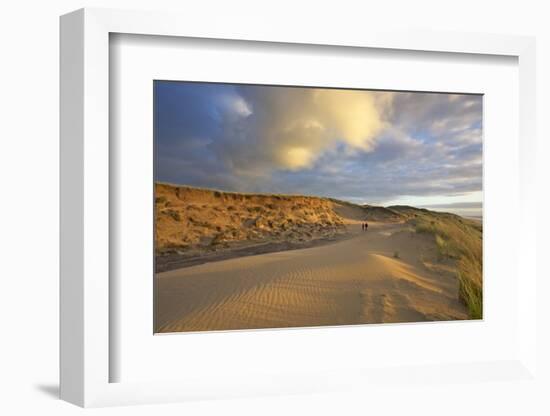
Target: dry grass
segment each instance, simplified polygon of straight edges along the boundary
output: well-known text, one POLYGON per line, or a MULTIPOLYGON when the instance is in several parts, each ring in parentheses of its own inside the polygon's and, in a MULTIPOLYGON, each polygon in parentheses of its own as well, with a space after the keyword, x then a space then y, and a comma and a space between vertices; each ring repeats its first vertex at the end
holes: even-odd
POLYGON ((482 285, 482 225, 474 221, 465 219, 452 214, 429 212, 419 210, 411 220, 417 233, 429 233, 434 235, 440 259, 449 258, 457 261, 457 276, 459 280, 459 296, 468 308, 470 317, 474 319, 481 319, 483 314, 482 285))
POLYGON ((333 209, 334 203, 325 198, 303 196, 252 194, 243 194, 156 183, 155 188, 155 233, 156 237, 155 246, 157 255, 180 253, 214 251, 238 245, 278 242, 301 242, 334 237, 346 231, 343 220, 333 209))

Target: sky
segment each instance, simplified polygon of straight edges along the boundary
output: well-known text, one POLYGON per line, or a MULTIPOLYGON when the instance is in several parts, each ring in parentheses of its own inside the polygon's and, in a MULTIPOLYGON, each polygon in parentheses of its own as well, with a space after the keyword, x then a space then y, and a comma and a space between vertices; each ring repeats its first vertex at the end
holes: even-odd
POLYGON ((157 181, 237 192, 294 194, 326 196, 363 204, 384 205, 404 204, 471 216, 481 216, 482 198, 482 95, 476 95, 336 89, 186 82, 155 81, 155 140, 157 181))

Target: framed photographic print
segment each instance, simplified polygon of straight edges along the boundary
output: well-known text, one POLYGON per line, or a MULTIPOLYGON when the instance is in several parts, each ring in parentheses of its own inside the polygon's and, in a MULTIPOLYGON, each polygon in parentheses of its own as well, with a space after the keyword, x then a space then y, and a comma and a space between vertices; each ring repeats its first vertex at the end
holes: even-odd
POLYGON ((154 81, 155 177, 155 332, 172 332, 481 319, 482 311, 482 95, 191 82, 154 81))
POLYGON ((321 26, 304 35, 300 28, 259 25, 244 18, 238 34, 228 22, 206 26, 186 15, 87 9, 61 17, 61 397, 82 407, 333 391, 383 390, 380 384, 412 385, 461 381, 478 386, 485 382, 532 380, 535 368, 536 321, 533 217, 523 214, 532 207, 534 90, 534 42, 531 38, 469 34, 366 31, 359 34, 326 32, 321 26))

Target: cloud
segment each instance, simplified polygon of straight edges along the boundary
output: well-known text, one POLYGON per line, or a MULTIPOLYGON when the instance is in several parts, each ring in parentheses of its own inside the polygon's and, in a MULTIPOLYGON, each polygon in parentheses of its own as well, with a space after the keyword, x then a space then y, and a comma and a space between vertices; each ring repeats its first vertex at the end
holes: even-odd
POLYGON ((279 192, 324 195, 361 202, 380 203, 405 196, 461 195, 481 191, 482 163, 482 97, 471 95, 369 91, 194 83, 169 83, 157 89, 157 178, 164 181, 244 192, 279 192))
POLYGON ((312 168, 321 157, 339 145, 344 145, 348 153, 359 151, 372 151, 377 136, 385 126, 385 112, 390 103, 390 94, 362 91, 268 87, 259 90, 253 87, 242 87, 239 91, 251 112, 246 118, 238 121, 230 119, 223 125, 216 150, 220 156, 229 166, 238 170, 240 174, 268 174, 277 169, 293 171, 312 168))
POLYGON ((478 95, 431 93, 409 93, 397 93, 393 102, 393 123, 409 131, 413 134, 427 134, 434 139, 441 140, 454 139, 457 135, 469 133, 472 128, 478 130, 480 142, 481 138, 482 96, 478 95))
POLYGON ((222 118, 227 118, 231 123, 241 118, 245 118, 252 114, 252 110, 250 109, 249 105, 242 97, 235 93, 231 92, 220 95, 217 99, 218 109, 220 112, 222 118))
POLYGON ((476 208, 481 209, 482 207, 482 202, 454 202, 456 203, 436 204, 428 204, 422 205, 422 207, 429 208, 476 208))

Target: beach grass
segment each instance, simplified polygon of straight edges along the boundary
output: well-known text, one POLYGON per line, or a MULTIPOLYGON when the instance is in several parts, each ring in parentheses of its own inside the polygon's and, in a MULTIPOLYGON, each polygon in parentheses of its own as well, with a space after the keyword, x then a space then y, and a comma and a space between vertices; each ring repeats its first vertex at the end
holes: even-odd
POLYGON ((417 233, 428 233, 434 236, 440 259, 453 259, 457 261, 457 276, 459 283, 459 297, 467 307, 471 319, 482 319, 483 313, 482 266, 482 227, 481 223, 451 214, 430 212, 420 212, 412 221, 417 233))

